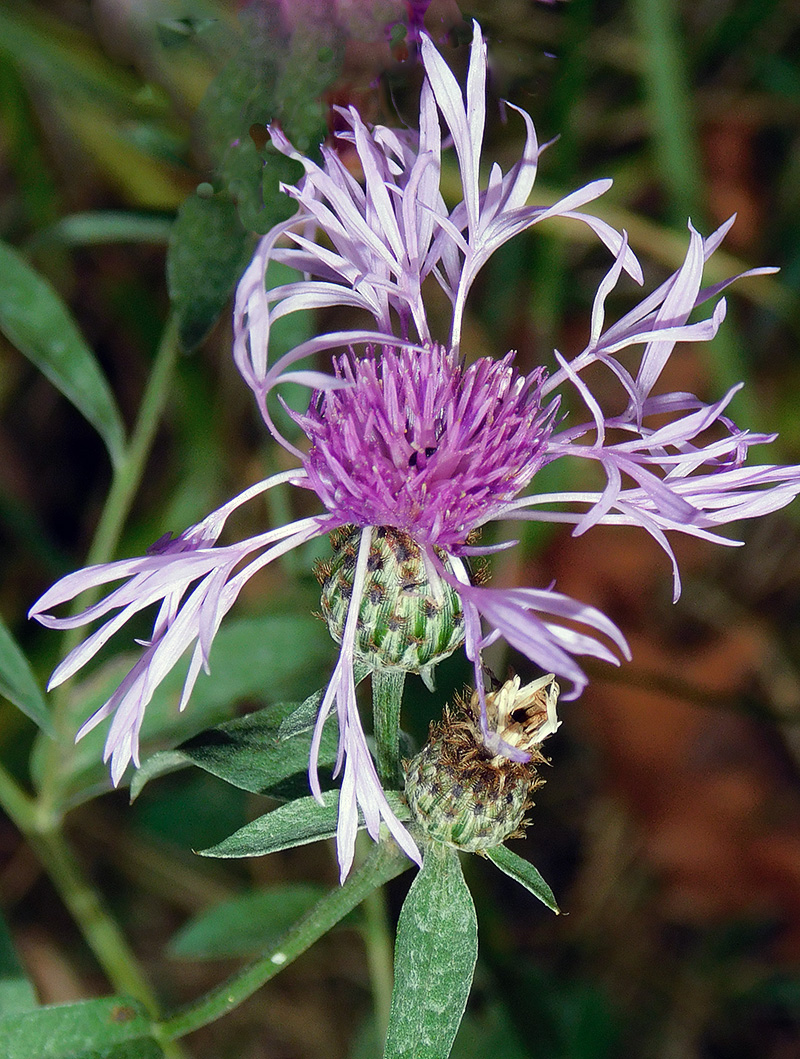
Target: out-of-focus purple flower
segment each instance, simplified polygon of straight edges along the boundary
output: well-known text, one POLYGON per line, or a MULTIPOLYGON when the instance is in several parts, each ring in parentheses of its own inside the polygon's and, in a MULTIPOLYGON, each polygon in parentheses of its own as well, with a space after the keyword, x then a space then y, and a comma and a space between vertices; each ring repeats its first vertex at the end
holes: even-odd
MULTIPOLYGON (((45 624, 62 629, 104 618, 106 622, 60 664, 50 683, 58 684, 79 669, 135 612, 161 600, 151 640, 124 683, 79 734, 115 713, 105 750, 117 783, 131 757, 138 765, 138 733, 145 708, 159 682, 191 646, 192 654, 181 706, 185 704, 221 621, 249 577, 288 549, 345 525, 356 529, 339 657, 322 702, 311 753, 310 786, 320 795, 315 762, 323 723, 335 705, 339 720, 341 789, 337 846, 343 878, 350 869, 360 807, 370 834, 377 838, 381 819, 411 858, 418 859, 417 847, 387 805, 361 726, 355 696, 354 664, 365 659, 359 626, 370 583, 374 543, 387 528, 407 535, 418 550, 433 602, 454 592, 462 608, 463 638, 481 699, 485 694, 481 652, 500 636, 538 665, 572 684, 566 698, 577 697, 587 680, 575 656, 589 655, 615 663, 629 654, 623 635, 605 615, 548 587, 496 589, 470 581, 468 557, 493 550, 477 546, 475 532, 496 519, 571 522, 577 535, 597 524, 637 525, 651 533, 672 559, 676 597, 681 583, 666 532, 672 529, 731 545, 718 531, 728 522, 778 509, 800 492, 800 467, 744 466, 749 447, 773 438, 740 430, 723 414, 735 390, 711 405, 688 393, 652 393, 676 342, 711 340, 726 313, 720 298, 709 317, 689 324, 690 313, 728 285, 701 289, 703 264, 719 245, 729 224, 705 240, 692 227, 682 268, 618 322, 605 327, 604 303, 624 270, 641 282, 641 270, 624 237, 580 208, 606 190, 610 181, 595 181, 547 208, 528 204, 540 151, 529 115, 522 158, 505 174, 494 164, 484 191, 478 185, 485 110, 486 52, 476 24, 464 100, 453 75, 427 37, 420 42, 425 72, 418 135, 365 125, 354 110, 343 112, 365 176, 361 185, 327 148, 320 166, 296 154, 277 128, 271 131, 277 148, 303 162, 305 179, 286 191, 298 201, 297 215, 265 235, 240 283, 235 305, 234 356, 272 434, 299 458, 300 467, 255 485, 178 539, 161 542, 147 555, 70 574, 46 593, 30 612, 45 624), (571 360, 556 351, 554 371, 516 372, 512 356, 468 362, 460 348, 465 300, 476 275, 494 251, 514 235, 553 215, 586 223, 610 249, 614 260, 594 300, 589 345, 571 360), (314 491, 323 513, 235 544, 216 544, 227 517, 239 505, 282 482, 314 491), (271 324, 294 311, 345 305, 368 311, 375 326, 319 335, 269 363, 271 324), (293 416, 311 442, 307 451, 291 446, 268 414, 267 395, 282 381, 302 382, 315 389, 307 412, 293 416), (542 466, 567 456, 593 461, 600 473, 596 489, 544 494, 527 490, 542 466), (448 344, 435 343, 428 324, 422 286, 429 278, 441 285, 453 308, 448 344), (600 364, 614 375, 626 397, 623 411, 606 416, 583 378, 586 367, 600 364), (459 163, 464 198, 450 211, 440 192, 441 115, 459 163), (103 601, 72 618, 59 618, 48 613, 85 589, 123 580, 103 601), (267 292, 263 276, 270 259, 295 267, 304 278, 267 292), (574 421, 559 415, 557 388, 574 388, 587 412, 574 421), (337 349, 333 375, 293 367, 306 356, 337 349), (643 347, 637 370, 624 366, 616 354, 633 346, 643 347)), ((483 738, 492 751, 523 761, 526 756, 490 728, 483 710, 483 738)))

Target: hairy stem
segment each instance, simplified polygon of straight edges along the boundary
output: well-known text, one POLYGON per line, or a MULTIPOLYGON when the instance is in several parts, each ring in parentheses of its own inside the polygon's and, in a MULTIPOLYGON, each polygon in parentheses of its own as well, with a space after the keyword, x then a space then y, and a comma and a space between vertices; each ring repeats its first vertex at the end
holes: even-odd
MULTIPOLYGON (((365 898, 363 904, 364 921, 362 931, 368 964, 375 1012, 375 1018, 380 1039, 385 1039, 388 1028, 393 986, 393 957, 394 945, 387 912, 385 891, 380 888, 375 888, 365 898)), ((360 831, 357 842, 372 845, 372 841, 360 831)))
POLYGON ((372 670, 373 709, 377 764, 380 780, 388 789, 400 789, 402 785, 402 769, 400 759, 400 714, 405 677, 405 672, 396 670, 377 670, 372 670))

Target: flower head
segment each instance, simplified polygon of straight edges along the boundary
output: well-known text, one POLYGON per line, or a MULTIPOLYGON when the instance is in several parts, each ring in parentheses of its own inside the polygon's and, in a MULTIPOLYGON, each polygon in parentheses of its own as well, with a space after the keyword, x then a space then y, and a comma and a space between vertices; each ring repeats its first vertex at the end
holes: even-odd
POLYGON ((524 740, 508 737, 508 719, 485 688, 482 651, 499 636, 569 687, 564 699, 577 697, 587 680, 576 656, 587 655, 616 663, 629 653, 623 635, 604 614, 547 586, 494 589, 470 579, 468 557, 493 550, 476 543, 475 533, 492 520, 541 520, 573 524, 576 535, 598 524, 639 525, 657 540, 672 560, 676 597, 681 583, 667 533, 674 530, 728 545, 738 543, 718 533, 726 523, 781 508, 800 492, 800 467, 745 466, 749 448, 773 438, 740 430, 724 413, 736 388, 711 405, 686 392, 653 392, 676 342, 711 340, 726 312, 721 298, 708 317, 689 323, 690 314, 728 285, 702 289, 703 264, 719 245, 730 223, 706 239, 691 227, 687 257, 678 271, 618 322, 605 326, 605 301, 624 270, 641 282, 641 269, 624 236, 580 209, 610 185, 597 180, 547 208, 528 204, 540 152, 531 119, 519 110, 527 134, 521 159, 505 174, 494 164, 482 190, 479 173, 485 115, 486 46, 475 25, 465 96, 429 38, 420 40, 425 72, 418 134, 366 126, 354 109, 342 112, 365 179, 357 182, 332 149, 324 148, 322 167, 296 154, 278 128, 271 131, 276 148, 304 163, 304 180, 286 190, 298 203, 297 214, 264 236, 236 291, 233 356, 273 436, 298 457, 298 468, 254 485, 177 539, 162 541, 145 556, 72 573, 44 594, 30 612, 46 625, 62 629, 105 620, 54 672, 51 686, 76 673, 135 612, 161 601, 150 641, 124 682, 78 735, 114 713, 106 747, 115 784, 131 759, 138 764, 138 735, 144 711, 158 683, 192 649, 181 708, 185 705, 222 621, 250 576, 293 547, 346 526, 347 542, 326 598, 331 630, 341 649, 321 706, 311 750, 310 783, 319 797, 316 762, 323 723, 335 706, 339 718, 341 790, 337 839, 342 877, 350 870, 360 807, 369 833, 377 838, 382 819, 409 857, 420 858, 413 840, 394 815, 383 793, 359 719, 353 670, 357 662, 423 671, 463 642, 474 667, 480 742, 491 754, 523 766, 532 755, 524 740), (478 271, 498 247, 523 230, 555 215, 586 223, 613 254, 611 265, 594 298, 589 343, 571 359, 556 351, 551 368, 522 375, 512 357, 471 359, 460 349, 465 300, 478 271), (217 544, 227 518, 240 505, 283 482, 315 492, 321 513, 236 543, 217 544), (375 326, 320 334, 270 363, 269 340, 272 323, 296 311, 341 305, 368 311, 375 326), (308 411, 293 416, 309 441, 306 451, 290 444, 273 423, 266 403, 269 392, 288 379, 314 388, 308 411), (595 489, 536 493, 539 468, 566 456, 591 462, 599 473, 595 489), (422 290, 427 278, 439 283, 453 307, 449 338, 442 346, 431 335, 422 290), (441 118, 447 126, 460 169, 463 199, 449 210, 440 191, 441 118), (611 372, 625 396, 622 411, 606 414, 583 377, 591 364, 611 372), (71 618, 49 613, 85 589, 119 581, 105 599, 71 618), (413 558, 415 575, 398 579, 390 599, 379 575, 387 539, 399 565, 413 558), (263 273, 272 259, 294 266, 305 278, 266 291, 263 273), (294 366, 306 356, 337 349, 333 375, 294 366), (559 419, 557 390, 570 386, 586 413, 559 419), (642 350, 636 369, 616 355, 632 346, 642 350), (374 612, 394 639, 363 627, 374 612), (445 622, 429 637, 424 622, 445 622))
POLYGON ((541 752, 541 743, 560 726, 556 714, 559 687, 550 673, 522 688, 518 676, 505 682, 500 688, 485 695, 483 704, 496 729, 505 741, 525 748, 527 755, 525 762, 514 761, 502 753, 493 756, 483 736, 481 723, 482 697, 476 690, 469 701, 456 701, 456 711, 445 710, 443 721, 430 727, 429 739, 421 751, 407 764, 405 794, 413 817, 426 838, 474 853, 495 848, 508 839, 524 835, 524 814, 533 804, 531 794, 545 782, 536 773, 535 765, 546 761, 541 752))
POLYGON ((384 348, 380 356, 371 351, 365 358, 347 354, 335 362, 336 377, 349 385, 316 393, 306 414, 294 416, 312 444, 303 461, 309 484, 329 511, 347 524, 393 526, 410 534, 417 542, 459 552, 472 532, 499 514, 531 480, 542 465, 558 399, 542 407, 542 369, 525 378, 513 369, 513 353, 498 361, 483 358, 464 368, 455 352, 434 345, 421 350, 384 348))

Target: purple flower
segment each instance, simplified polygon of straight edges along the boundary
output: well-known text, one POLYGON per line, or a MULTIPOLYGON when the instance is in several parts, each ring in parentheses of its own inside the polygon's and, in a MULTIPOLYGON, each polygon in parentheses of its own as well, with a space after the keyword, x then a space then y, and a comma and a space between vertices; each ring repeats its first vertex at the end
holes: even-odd
MULTIPOLYGON (((676 598, 681 585, 666 531, 676 530, 728 545, 736 543, 718 532, 728 522, 781 508, 800 492, 800 467, 744 466, 748 448, 774 438, 741 430, 723 414, 735 390, 711 405, 688 393, 652 393, 676 342, 711 340, 725 314, 725 299, 718 299, 709 317, 689 324, 690 313, 728 285, 701 289, 702 270, 731 223, 705 240, 690 226, 689 250, 680 269, 619 322, 605 327, 604 302, 624 270, 641 282, 641 270, 623 235, 578 209, 607 189, 610 181, 595 181, 548 208, 527 205, 540 151, 530 118, 519 110, 527 132, 522 158, 505 174, 493 165, 484 191, 478 186, 485 113, 486 48, 476 24, 464 100, 456 81, 428 37, 420 41, 425 72, 418 135, 365 125, 354 110, 343 112, 364 173, 363 185, 352 177, 333 150, 323 149, 323 167, 297 155, 278 129, 271 130, 277 148, 301 160, 306 174, 299 186, 284 189, 299 203, 296 216, 265 235, 237 290, 233 355, 273 436, 297 456, 300 466, 254 486, 175 540, 160 541, 145 557, 98 566, 70 575, 46 592, 30 612, 46 625, 62 629, 106 619, 54 672, 51 686, 71 677, 137 610, 161 601, 151 639, 121 686, 78 735, 114 713, 106 747, 115 784, 131 759, 138 765, 138 734, 146 704, 165 675, 192 649, 181 709, 185 705, 220 623, 250 576, 288 549, 344 526, 356 528, 337 663, 322 702, 311 751, 310 783, 319 797, 316 761, 323 723, 335 705, 339 719, 341 790, 337 840, 342 879, 350 869, 360 806, 369 833, 376 839, 382 819, 409 857, 420 859, 416 846, 387 803, 361 725, 356 702, 354 664, 370 660, 363 649, 361 607, 368 594, 374 543, 389 531, 407 535, 418 554, 435 612, 437 599, 457 598, 462 626, 447 642, 445 654, 464 641, 481 699, 485 694, 481 652, 499 636, 570 686, 566 699, 579 695, 587 680, 575 656, 588 655, 616 663, 629 652, 623 635, 605 615, 548 587, 496 589, 471 581, 468 557, 494 550, 477 544, 477 531, 494 520, 536 520, 573 523, 577 535, 597 524, 637 525, 653 535, 672 559, 676 598), (512 355, 469 361, 460 350, 464 303, 479 269, 500 245, 543 218, 565 216, 589 225, 610 250, 614 260, 594 299, 589 345, 571 360, 556 351, 553 371, 516 372, 512 355), (235 544, 217 544, 229 513, 259 494, 285 481, 317 493, 323 512, 235 544), (269 334, 273 322, 297 310, 344 305, 368 311, 375 327, 321 334, 269 363, 269 334), (302 451, 282 437, 266 408, 269 392, 287 379, 314 387, 308 411, 292 415, 311 445, 302 451), (567 455, 595 462, 597 488, 547 494, 527 490, 543 466, 567 455), (427 278, 437 281, 453 305, 449 342, 440 346, 430 333, 422 289, 427 278), (441 115, 449 131, 461 173, 463 200, 449 211, 440 192, 441 115), (607 368, 621 388, 623 411, 606 415, 583 378, 590 364, 607 368), (48 613, 85 589, 122 581, 103 601, 68 619, 48 613), (270 259, 293 266, 305 277, 267 292, 263 275, 270 259), (332 375, 293 367, 299 360, 324 350, 339 350, 332 375), (568 385, 575 389, 587 412, 570 418, 560 415, 557 389, 568 385), (643 347, 635 372, 616 357, 620 349, 643 347)), ((483 738, 493 751, 523 761, 527 756, 490 729, 483 709, 483 738)))

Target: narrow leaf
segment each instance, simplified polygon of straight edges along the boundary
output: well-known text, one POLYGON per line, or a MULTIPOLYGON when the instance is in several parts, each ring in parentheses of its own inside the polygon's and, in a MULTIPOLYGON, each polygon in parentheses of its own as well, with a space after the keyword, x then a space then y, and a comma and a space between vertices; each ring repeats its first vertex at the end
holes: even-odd
POLYGON ((339 796, 339 790, 323 792, 323 806, 312 797, 302 798, 281 806, 249 823, 213 847, 198 852, 204 856, 223 858, 234 858, 264 855, 334 836, 336 831, 339 796))
POLYGON ((80 246, 115 243, 143 243, 164 244, 168 241, 173 223, 172 218, 157 214, 148 214, 129 211, 91 211, 67 215, 50 227, 37 234, 33 245, 55 242, 70 246, 80 246))
MULTIPOLYGON (((259 856, 335 836, 336 830, 339 796, 339 790, 323 792, 321 805, 312 797, 301 798, 283 805, 249 823, 215 846, 198 852, 204 856, 227 858, 259 856)), ((392 810, 402 822, 411 817, 408 807, 397 792, 386 791, 386 798, 392 810)), ((364 826, 361 818, 359 826, 364 826)))
POLYGON ((395 957, 395 980, 384 1059, 447 1059, 466 1006, 477 957, 477 921, 473 902, 463 877, 457 851, 443 845, 433 844, 426 849, 423 866, 411 887, 399 917, 395 957))
POLYGON ((34 270, 21 255, 6 244, 0 242, 0 331, 40 370, 99 432, 114 463, 120 459, 124 442, 124 428, 108 383, 97 362, 60 297, 47 281, 34 270))
MULTIPOLYGON (((240 789, 281 799, 295 798, 308 792, 307 773, 313 723, 307 723, 309 717, 315 717, 323 692, 316 692, 299 707, 294 704, 276 705, 212 727, 185 741, 173 751, 163 751, 148 759, 134 776, 131 785, 131 799, 136 798, 148 779, 188 764, 195 765, 240 789)), ((330 770, 336 759, 339 733, 333 716, 323 730, 319 758, 324 786, 330 779, 330 770)))
POLYGON ((160 1059, 164 1054, 152 1035, 150 1022, 139 1004, 126 997, 111 997, 69 1004, 50 1006, 0 1018, 0 1054, 6 1059, 160 1059))
POLYGON ((169 947, 171 956, 186 959, 212 959, 254 955, 274 945, 287 929, 309 911, 326 892, 324 887, 311 884, 296 883, 272 886, 267 889, 243 894, 218 904, 204 912, 182 928, 170 941, 169 947))
POLYGON ((4 920, 0 918, 0 1017, 32 1010, 37 1007, 37 998, 32 984, 26 976, 15 951, 11 937, 4 920))
MULTIPOLYGON (((198 766, 235 786, 253 793, 282 798, 297 796, 296 784, 291 781, 300 774, 304 793, 308 790, 306 781, 311 741, 311 728, 286 736, 280 731, 284 722, 291 719, 297 708, 294 703, 270 707, 213 727, 184 742, 178 749, 198 766)), ((334 718, 323 729, 319 760, 321 766, 332 766, 337 758, 338 730, 334 718)), ((318 708, 323 693, 317 692, 308 699, 306 704, 314 711, 318 708)))
POLYGON ((531 864, 504 846, 499 846, 486 851, 486 856, 501 870, 528 890, 556 914, 560 914, 560 909, 550 888, 536 868, 531 864))
POLYGON ((32 720, 47 734, 52 736, 53 732, 52 721, 42 693, 35 679, 25 656, 0 617, 0 692, 32 720))

